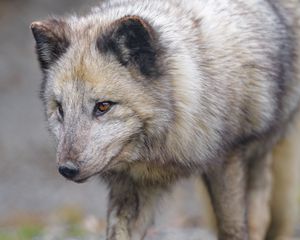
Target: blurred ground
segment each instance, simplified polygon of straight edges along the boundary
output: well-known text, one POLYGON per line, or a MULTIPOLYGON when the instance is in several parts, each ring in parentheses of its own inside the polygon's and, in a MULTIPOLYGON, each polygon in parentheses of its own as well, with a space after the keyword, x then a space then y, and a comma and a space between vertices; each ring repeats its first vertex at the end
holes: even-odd
MULTIPOLYGON (((34 44, 29 27, 30 23, 35 20, 44 18, 52 14, 60 15, 67 12, 69 13, 87 10, 91 6, 96 4, 96 0, 0 0, 0 204, 0 240, 25 239, 47 240, 58 239, 67 239, 73 237, 90 239, 105 232, 106 188, 96 180, 80 185, 66 181, 57 173, 55 162, 55 151, 45 127, 42 106, 38 98, 41 76, 34 52, 34 44), (92 237, 86 237, 87 232, 92 237)), ((197 199, 197 195, 191 181, 183 181, 165 201, 162 205, 157 218, 157 225, 158 229, 182 227, 192 227, 200 225, 205 221, 201 217, 201 205, 197 199)), ((174 239, 174 230, 152 234, 159 239, 174 239), (167 234, 170 237, 164 238, 167 234)), ((186 230, 191 240, 198 233, 193 230, 186 230)), ((185 235, 176 237, 189 240, 185 235)), ((209 240, 208 236, 202 239, 209 240)), ((155 239, 150 236, 149 240, 155 239)))

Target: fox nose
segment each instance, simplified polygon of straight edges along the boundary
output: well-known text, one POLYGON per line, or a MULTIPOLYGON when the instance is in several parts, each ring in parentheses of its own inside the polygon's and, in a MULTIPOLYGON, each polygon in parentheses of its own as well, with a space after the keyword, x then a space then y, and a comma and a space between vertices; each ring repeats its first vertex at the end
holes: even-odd
POLYGON ((72 179, 76 177, 79 173, 79 167, 74 163, 70 161, 67 161, 67 162, 59 166, 58 170, 60 174, 64 176, 64 177, 68 179, 72 179))

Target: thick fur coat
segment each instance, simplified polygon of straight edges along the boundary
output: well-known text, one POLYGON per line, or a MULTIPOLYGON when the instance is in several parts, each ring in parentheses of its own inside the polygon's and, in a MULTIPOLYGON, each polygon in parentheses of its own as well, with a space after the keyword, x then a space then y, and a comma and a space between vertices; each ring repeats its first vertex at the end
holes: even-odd
MULTIPOLYGON (((290 236, 294 217, 287 213, 288 219, 281 223, 275 212, 271 213, 270 201, 272 193, 272 164, 276 158, 285 160, 283 154, 271 154, 284 144, 292 153, 295 145, 286 143, 290 137, 289 130, 296 120, 300 99, 300 0, 294 0, 189 0, 147 1, 137 0, 110 0, 102 3, 90 13, 84 17, 72 16, 63 19, 57 18, 32 23, 32 29, 36 42, 36 49, 44 78, 41 93, 50 130, 57 141, 57 161, 60 173, 75 182, 82 182, 94 175, 99 175, 107 182, 110 189, 107 236, 108 240, 142 239, 151 223, 155 203, 164 190, 178 179, 192 174, 202 176, 209 191, 217 219, 219 235, 221 240, 272 239, 290 236), (282 226, 274 229, 275 222, 282 226)), ((295 156, 290 154, 291 161, 286 160, 287 166, 294 168, 297 161, 295 156)), ((275 209, 285 209, 284 203, 275 209)))

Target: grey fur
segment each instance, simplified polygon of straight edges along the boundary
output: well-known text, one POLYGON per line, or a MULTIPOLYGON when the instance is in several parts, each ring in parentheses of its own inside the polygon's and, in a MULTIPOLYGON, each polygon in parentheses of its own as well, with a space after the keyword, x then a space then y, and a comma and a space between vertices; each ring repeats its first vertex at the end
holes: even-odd
MULTIPOLYGON (((171 0, 165 1, 151 0, 111 0, 103 3, 86 16, 81 17, 73 16, 63 19, 63 35, 54 41, 68 40, 69 46, 44 72, 45 81, 42 94, 50 129, 58 141, 57 157, 59 165, 71 159, 80 166, 80 173, 73 181, 81 182, 94 175, 100 175, 110 187, 107 239, 114 240, 142 239, 151 223, 155 203, 161 194, 178 179, 194 174, 203 175, 211 196, 217 218, 220 240, 265 240, 270 219, 276 219, 277 214, 270 213, 272 152, 290 135, 288 131, 296 120, 300 98, 299 48, 300 34, 300 0, 251 0, 247 1, 233 0, 171 0), (116 103, 109 112, 98 118, 92 116, 96 101, 111 101, 116 103), (255 209, 257 205, 256 199, 261 199, 262 207, 266 217, 262 218, 255 209), (57 102, 61 103, 64 111, 64 120, 59 122, 57 102), (117 35, 124 26, 136 27, 117 35), (128 32, 132 33, 139 45, 129 40, 131 36, 128 32), (125 23, 129 18, 130 24, 125 23)), ((269 238, 290 237, 291 231, 274 231, 271 224, 269 238)), ((34 32, 39 30, 52 33, 46 22, 35 22, 32 26, 34 32)), ((44 52, 48 53, 54 50, 45 46, 44 52)), ((43 52, 38 51, 40 59, 43 52)), ((291 219, 289 226, 294 225, 291 219)))

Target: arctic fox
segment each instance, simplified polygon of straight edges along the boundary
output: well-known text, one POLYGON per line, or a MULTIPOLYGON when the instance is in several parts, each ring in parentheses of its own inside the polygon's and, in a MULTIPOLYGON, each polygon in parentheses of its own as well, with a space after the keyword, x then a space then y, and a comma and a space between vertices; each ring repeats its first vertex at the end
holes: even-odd
POLYGON ((159 198, 176 180, 193 175, 202 177, 208 189, 215 212, 220 240, 240 240, 285 239, 291 236, 296 213, 295 185, 297 172, 296 138, 300 133, 295 126, 300 99, 300 0, 295 0, 136 0, 112 0, 103 2, 85 16, 72 16, 65 18, 53 18, 32 23, 31 27, 36 43, 36 49, 43 75, 41 94, 50 130, 57 141, 57 163, 59 172, 67 178, 76 182, 83 182, 96 174, 106 182, 110 190, 108 211, 107 240, 143 239, 148 227, 153 223, 153 211, 159 198))

